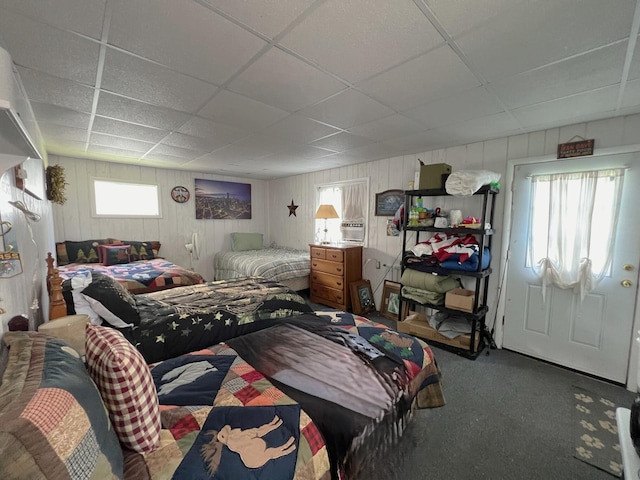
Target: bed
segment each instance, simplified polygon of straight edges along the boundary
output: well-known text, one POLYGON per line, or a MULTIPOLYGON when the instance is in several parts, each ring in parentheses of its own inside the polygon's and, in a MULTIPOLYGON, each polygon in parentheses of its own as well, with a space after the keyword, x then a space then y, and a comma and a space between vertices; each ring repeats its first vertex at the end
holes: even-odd
POLYGON ((214 272, 215 280, 222 280, 245 277, 259 276, 282 283, 297 291, 309 289, 310 257, 309 252, 285 247, 273 247, 263 248, 262 234, 248 233, 231 233, 232 250, 217 252, 214 256, 214 272))
POLYGON ((287 287, 265 278, 246 278, 212 282, 133 296, 110 278, 97 276, 100 287, 90 293, 131 326, 117 329, 149 364, 158 395, 163 438, 162 449, 146 454, 124 451, 124 463, 133 478, 169 478, 237 478, 330 479, 354 478, 367 466, 374 465, 396 443, 416 409, 444 405, 439 370, 429 346, 417 338, 394 331, 356 315, 335 310, 312 311, 303 298, 287 287), (265 463, 255 467, 227 440, 232 431, 239 435, 243 431, 264 433, 262 446, 270 452, 265 463))
MULTIPOLYGON (((56 242, 57 270, 64 281, 83 274, 87 271, 92 271, 113 277, 128 290, 134 293, 146 293, 174 287, 203 283, 204 279, 200 274, 159 257, 160 241, 123 241, 110 238, 93 240, 56 242)), ((51 276, 54 265, 51 258, 48 262, 48 276, 51 276)))

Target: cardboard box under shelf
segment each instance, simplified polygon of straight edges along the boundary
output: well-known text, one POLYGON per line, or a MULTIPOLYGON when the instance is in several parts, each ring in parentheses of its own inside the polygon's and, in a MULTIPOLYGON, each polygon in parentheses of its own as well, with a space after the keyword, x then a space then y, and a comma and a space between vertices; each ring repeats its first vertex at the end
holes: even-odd
MULTIPOLYGON (((469 351, 471 342, 471 334, 461 335, 455 338, 451 339, 442 335, 436 330, 430 326, 428 322, 422 321, 418 318, 409 315, 404 321, 398 322, 397 327, 398 331, 419 337, 428 341, 432 340, 439 343, 448 345, 469 351)), ((480 336, 479 332, 476 332, 475 339, 475 346, 474 351, 478 350, 480 336)), ((427 315, 420 314, 424 317, 427 315)))
POLYGON ((418 188, 421 189, 443 189, 445 184, 446 179, 451 172, 452 171, 451 166, 445 163, 437 163, 439 164, 421 165, 420 168, 418 188))
POLYGON ((454 289, 447 291, 445 297, 445 307, 451 309, 472 313, 473 311, 475 296, 475 292, 473 291, 461 288, 454 288, 454 289))

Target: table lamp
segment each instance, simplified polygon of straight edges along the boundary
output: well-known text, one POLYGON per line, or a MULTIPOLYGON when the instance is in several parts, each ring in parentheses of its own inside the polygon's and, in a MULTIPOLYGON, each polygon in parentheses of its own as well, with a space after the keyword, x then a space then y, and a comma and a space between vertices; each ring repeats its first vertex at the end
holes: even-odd
POLYGON ((314 217, 316 219, 324 219, 324 236, 322 244, 329 244, 327 237, 328 228, 327 227, 327 219, 339 218, 339 216, 332 204, 321 204, 318 208, 316 213, 314 217))

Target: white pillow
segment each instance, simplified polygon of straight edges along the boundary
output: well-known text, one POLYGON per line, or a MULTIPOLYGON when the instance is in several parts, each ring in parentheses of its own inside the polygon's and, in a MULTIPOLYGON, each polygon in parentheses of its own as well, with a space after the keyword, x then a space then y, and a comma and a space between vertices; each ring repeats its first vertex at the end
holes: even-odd
POLYGON ((116 328, 127 328, 133 326, 133 323, 126 323, 121 319, 109 310, 99 301, 93 298, 83 294, 80 294, 88 304, 94 313, 98 315, 103 318, 98 319, 101 323, 103 319, 111 325, 116 328))
POLYGON ((76 314, 86 314, 89 318, 91 324, 100 325, 102 324, 102 320, 98 314, 94 311, 89 303, 81 293, 82 290, 92 282, 92 276, 90 271, 83 271, 71 278, 72 294, 73 301, 76 314))

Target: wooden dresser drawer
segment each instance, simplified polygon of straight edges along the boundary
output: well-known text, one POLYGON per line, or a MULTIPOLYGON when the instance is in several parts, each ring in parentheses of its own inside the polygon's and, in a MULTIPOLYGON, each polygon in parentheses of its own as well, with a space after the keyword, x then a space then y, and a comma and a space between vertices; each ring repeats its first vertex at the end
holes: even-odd
POLYGON ((324 248, 315 247, 311 247, 311 250, 310 255, 313 260, 313 258, 320 259, 326 259, 326 249, 324 248))
POLYGON ((343 263, 339 263, 325 260, 311 259, 311 270, 312 272, 316 271, 321 272, 342 276, 344 272, 345 267, 343 263))
POLYGON ((331 249, 327 249, 326 252, 326 259, 332 261, 343 262, 344 258, 344 255, 342 250, 331 249))
POLYGON ((321 286, 325 286, 342 290, 345 286, 344 278, 341 276, 332 275, 318 272, 319 271, 312 271, 311 275, 311 279, 312 283, 321 286))
POLYGON ((311 300, 317 302, 319 299, 321 303, 323 300, 329 303, 344 305, 345 303, 345 292, 342 290, 338 290, 323 286, 319 285, 312 285, 310 291, 311 289, 311 300))

